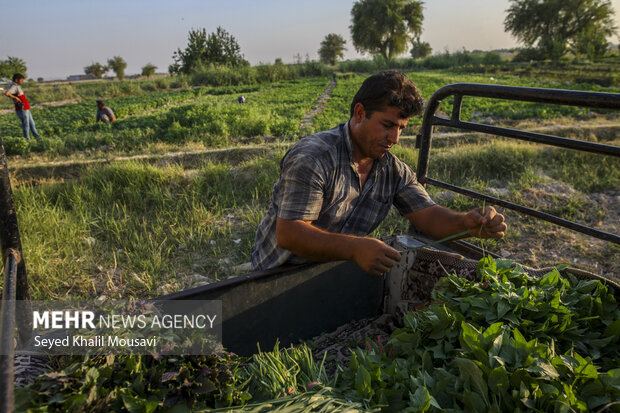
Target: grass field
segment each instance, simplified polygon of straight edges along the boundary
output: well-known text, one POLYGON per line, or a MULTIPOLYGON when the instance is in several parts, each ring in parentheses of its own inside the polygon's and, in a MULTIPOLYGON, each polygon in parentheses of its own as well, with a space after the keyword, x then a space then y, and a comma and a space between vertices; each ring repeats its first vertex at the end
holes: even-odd
MULTIPOLYGON (((330 128, 348 119, 349 101, 365 77, 353 74, 336 77, 336 86, 322 111, 312 119, 310 126, 300 130, 300 122, 330 82, 326 77, 243 86, 211 87, 204 86, 112 97, 106 103, 116 111, 119 120, 110 126, 94 124, 95 105, 85 102, 32 110, 43 140, 27 142, 20 137, 15 114, 0 114, 0 134, 7 149, 25 256, 33 298, 92 297, 152 297, 248 272, 249 254, 256 228, 266 208, 279 172, 279 162, 289 145, 305 133, 330 128), (248 104, 236 104, 238 94, 245 94, 248 104)), ((437 136, 431 156, 430 176, 485 192, 524 204, 614 233, 620 233, 617 208, 620 194, 620 162, 594 155, 583 155, 536 145, 468 136, 437 136)), ((504 210, 511 227, 504 241, 487 241, 484 247, 534 267, 566 263, 612 277, 619 277, 620 248, 613 244, 601 242, 504 210)), ((620 145, 618 116, 579 109, 465 99, 462 118, 532 128, 547 126, 567 136, 620 145), (567 127, 580 121, 584 126, 567 127)), ((440 86, 457 82, 485 83, 620 92, 593 84, 561 84, 508 74, 461 74, 441 70, 408 73, 427 99, 440 86)), ((461 210, 482 205, 429 187, 437 202, 461 210)), ((406 232, 408 224, 393 211, 373 236, 406 232)), ((393 152, 415 169, 418 154, 411 139, 405 138, 393 152)), ((416 134, 421 119, 412 119, 406 134, 416 134)))

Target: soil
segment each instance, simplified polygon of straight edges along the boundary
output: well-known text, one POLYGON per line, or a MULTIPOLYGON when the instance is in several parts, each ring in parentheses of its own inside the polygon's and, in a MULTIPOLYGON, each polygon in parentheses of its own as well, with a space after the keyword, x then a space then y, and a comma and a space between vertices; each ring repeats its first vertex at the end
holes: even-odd
POLYGON ((313 118, 322 112, 327 102, 331 96, 331 92, 336 85, 336 80, 331 80, 329 84, 320 97, 313 103, 312 108, 304 117, 300 123, 299 128, 302 131, 310 125, 313 118))

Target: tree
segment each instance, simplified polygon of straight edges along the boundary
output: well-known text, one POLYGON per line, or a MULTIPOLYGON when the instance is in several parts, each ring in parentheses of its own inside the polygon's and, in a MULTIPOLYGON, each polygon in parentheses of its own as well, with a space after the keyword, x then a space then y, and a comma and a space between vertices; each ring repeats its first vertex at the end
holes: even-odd
POLYGON ((19 73, 27 77, 27 67, 25 61, 17 57, 8 56, 6 60, 0 62, 0 79, 10 80, 15 73, 19 73))
POLYGON ((114 56, 113 58, 109 59, 108 60, 108 67, 113 71, 114 71, 119 80, 123 80, 125 76, 125 70, 127 66, 127 64, 122 57, 118 56, 114 56))
POLYGON ((143 67, 142 68, 141 74, 142 76, 146 76, 148 78, 154 74, 157 68, 158 67, 149 62, 143 67))
POLYGON ((353 6, 351 11, 352 17, 352 23, 349 27, 351 31, 353 43, 357 51, 381 56, 385 59, 391 59, 403 53, 412 38, 418 39, 422 31, 423 14, 422 7, 424 2, 417 0, 359 0, 353 6))
POLYGON ((584 53, 583 45, 593 40, 600 46, 591 49, 593 54, 605 53, 607 46, 600 48, 601 43, 606 43, 606 38, 616 33, 613 17, 614 13, 610 0, 509 0, 511 4, 504 22, 505 31, 509 32, 519 41, 525 44, 529 48, 536 48, 543 57, 557 60, 570 51, 576 54, 584 53))
POLYGON ((183 73, 188 74, 194 72, 204 65, 212 64, 219 65, 229 65, 234 67, 247 64, 240 52, 240 47, 235 38, 221 27, 217 27, 216 32, 207 34, 205 29, 194 30, 190 30, 188 37, 188 44, 184 50, 178 49, 173 54, 173 64, 169 66, 170 73, 183 73))
POLYGON ((422 42, 418 40, 417 40, 412 43, 412 48, 410 51, 412 57, 417 59, 418 58, 424 58, 430 55, 432 51, 432 49, 429 43, 427 42, 422 42))
POLYGON ((588 29, 577 35, 573 43, 573 51, 590 59, 601 57, 607 54, 610 49, 610 45, 605 35, 592 29, 588 29))
POLYGON ((344 50, 347 50, 344 46, 346 42, 343 37, 335 33, 331 33, 326 35, 323 41, 321 42, 321 46, 318 52, 321 61, 327 64, 334 65, 336 64, 338 60, 344 57, 344 50))
POLYGON ((110 69, 108 67, 97 62, 95 62, 88 66, 84 67, 84 70, 85 74, 94 76, 97 78, 102 78, 103 74, 104 74, 110 69))

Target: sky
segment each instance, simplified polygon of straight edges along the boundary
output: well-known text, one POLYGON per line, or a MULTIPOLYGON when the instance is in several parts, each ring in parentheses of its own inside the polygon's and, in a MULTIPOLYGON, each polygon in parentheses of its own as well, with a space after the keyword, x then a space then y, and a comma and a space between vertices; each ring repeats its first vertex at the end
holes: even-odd
MULTIPOLYGON (((317 60, 320 43, 328 32, 340 34, 346 41, 345 59, 368 57, 355 51, 350 38, 351 11, 353 0, 100 0, 31 0, 5 2, 2 7, 3 17, 0 27, 0 60, 16 55, 27 63, 29 78, 64 79, 70 75, 83 74, 83 68, 94 62, 105 64, 112 56, 121 56, 128 63, 126 75, 139 73, 145 64, 152 63, 158 67, 157 72, 167 72, 174 50, 186 47, 188 32, 192 29, 205 28, 209 34, 220 25, 236 38, 246 59, 252 64, 273 63, 276 58, 281 58, 286 64, 295 61, 295 56, 317 60)), ((503 21, 509 4, 509 0, 426 0, 424 6, 424 29, 422 40, 430 43, 434 53, 453 52, 464 48, 468 50, 491 50, 518 46, 515 40, 503 30, 503 21)), ((620 28, 620 0, 611 0, 616 14, 616 25, 620 28)), ((618 44, 618 37, 610 40, 618 44)))

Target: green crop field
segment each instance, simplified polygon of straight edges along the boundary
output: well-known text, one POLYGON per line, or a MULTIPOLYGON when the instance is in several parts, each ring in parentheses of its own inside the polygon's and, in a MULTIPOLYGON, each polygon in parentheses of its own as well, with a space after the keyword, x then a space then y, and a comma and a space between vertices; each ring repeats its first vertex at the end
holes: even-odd
MULTIPOLYGON (((119 119, 113 124, 95 124, 95 108, 90 101, 32 110, 43 139, 27 141, 20 137, 17 117, 11 113, 0 115, 0 132, 9 158, 26 259, 34 297, 120 297, 128 294, 140 297, 151 297, 246 272, 255 229, 267 205, 278 173, 278 164, 288 145, 305 134, 329 128, 348 119, 349 102, 365 76, 350 74, 335 77, 336 85, 321 108, 312 108, 330 82, 324 77, 251 85, 212 87, 203 86, 109 98, 107 102, 119 119), (311 109, 317 112, 304 127, 300 124, 311 109), (242 93, 248 103, 238 104, 236 99, 242 93)), ((518 201, 565 218, 602 228, 618 228, 617 216, 609 210, 620 187, 620 166, 617 160, 499 139, 490 146, 487 138, 464 139, 439 137, 430 159, 430 176, 492 194, 499 187, 507 200, 518 201), (548 185, 561 188, 552 193, 538 194, 548 185), (565 187, 574 192, 568 200, 565 187)), ((485 246, 496 251, 505 251, 531 265, 537 266, 568 262, 617 277, 618 248, 612 244, 574 239, 572 234, 551 225, 506 211, 511 229, 503 241, 488 241, 485 246), (546 254, 541 244, 555 243, 560 251, 563 237, 570 237, 570 249, 560 254, 546 254)), ((581 108, 491 101, 471 98, 463 101, 462 119, 513 125, 558 127, 581 122, 586 126, 566 129, 566 136, 618 145, 617 115, 587 111, 581 108)), ((441 86, 458 82, 484 83, 619 92, 593 84, 568 85, 505 74, 462 74, 446 71, 423 71, 407 73, 427 98, 441 86)), ((449 197, 431 186, 429 190, 440 203, 462 210, 480 205, 464 197, 449 197)), ((407 232, 405 221, 393 211, 373 236, 407 232)), ((412 140, 405 137, 393 151, 415 169, 417 153, 412 140)), ((422 119, 413 118, 405 134, 415 135, 422 119)), ((445 101, 441 109, 449 111, 450 100, 445 101)))
MULTIPOLYGON (((77 101, 32 109, 42 140, 23 140, 15 113, 0 113, 0 135, 6 149, 31 294, 35 300, 151 298, 247 273, 256 228, 270 201, 281 158, 295 141, 310 133, 332 127, 348 119, 350 101, 366 75, 339 72, 334 76, 230 86, 188 85, 186 78, 174 78, 143 82, 107 82, 46 89, 34 94, 51 102, 69 98, 77 101), (112 124, 95 124, 95 97, 104 97, 119 119, 112 124), (245 95, 247 104, 237 104, 238 95, 245 95)), ((293 411, 360 411, 388 404, 393 412, 412 402, 419 410, 464 405, 473 410, 512 411, 521 402, 546 412, 558 403, 599 406, 618 393, 616 346, 607 345, 618 336, 617 305, 611 310, 611 293, 601 284, 560 278, 556 270, 538 282, 517 270, 502 268, 506 261, 487 258, 481 264, 483 279, 469 283, 454 277, 441 281, 433 299, 442 302, 406 316, 404 329, 395 331, 388 343, 368 342, 366 349, 357 349, 348 368, 337 377, 329 376, 307 346, 259 353, 249 360, 230 353, 193 357, 109 356, 56 358, 57 371, 38 378, 34 384, 16 392, 17 409, 151 411, 182 400, 197 409, 246 404, 260 412, 276 407, 293 411), (604 338, 562 332, 587 328, 604 332, 604 338), (595 350, 596 358, 559 355, 585 348, 595 350), (514 386, 508 377, 527 377, 529 388, 514 386), (442 367, 432 368, 427 347, 442 367), (485 351, 497 351, 494 359, 476 356, 485 351), (555 297, 530 303, 527 296, 555 297), (538 324, 526 318, 535 313, 540 315, 538 324), (562 320, 556 326, 543 318, 562 320)), ((620 160, 496 137, 436 128, 429 168, 429 176, 616 234, 620 232, 620 160)), ((510 228, 502 240, 473 241, 477 246, 536 268, 566 264, 620 281, 620 247, 500 207, 510 228)), ((546 132, 569 138, 620 146, 620 114, 580 108, 465 98, 462 107, 463 120, 546 132)), ((614 77, 606 87, 609 62, 585 76, 583 67, 564 68, 568 83, 549 67, 469 73, 459 71, 429 70, 407 72, 427 100, 441 86, 461 82, 614 92, 620 92, 614 77)), ((393 153, 415 170, 419 155, 414 143, 422 118, 413 118, 393 153)), ((463 211, 482 206, 480 202, 429 186, 428 191, 439 204, 463 211)), ((371 236, 378 237, 408 232, 408 223, 393 210, 371 236)), ((450 114, 452 101, 448 98, 439 109, 450 114)))
POLYGON ((152 142, 167 142, 179 145, 189 142, 201 142, 210 147, 227 145, 231 138, 239 138, 269 135, 286 136, 297 133, 301 119, 328 84, 328 79, 310 79, 303 81, 290 81, 275 84, 212 88, 200 87, 182 90, 108 99, 105 103, 114 110, 118 121, 111 125, 97 124, 95 120, 96 107, 90 103, 79 103, 31 110, 43 138, 39 140, 25 141, 21 136, 18 120, 13 113, 0 115, 0 131, 8 155, 36 152, 67 155, 77 151, 96 149, 104 145, 126 151, 136 150, 152 142), (244 93, 248 102, 242 106, 237 103, 237 97, 244 93))

